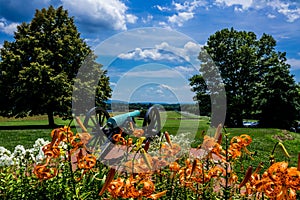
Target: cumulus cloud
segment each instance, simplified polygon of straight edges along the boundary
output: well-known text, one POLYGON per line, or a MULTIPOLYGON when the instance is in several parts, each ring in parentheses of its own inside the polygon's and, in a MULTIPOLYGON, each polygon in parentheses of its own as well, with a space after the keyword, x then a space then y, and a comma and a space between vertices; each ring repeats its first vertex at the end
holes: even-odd
POLYGON ((191 57, 192 57, 196 58, 198 55, 201 49, 201 47, 200 45, 190 41, 183 46, 183 48, 175 47, 170 45, 166 42, 164 42, 160 44, 155 46, 157 50, 158 49, 161 49, 168 52, 173 52, 174 54, 179 56, 183 58, 187 61, 191 61, 191 57))
POLYGON ((149 59, 154 60, 158 60, 177 61, 182 61, 182 58, 186 60, 187 61, 191 61, 192 58, 196 58, 199 53, 201 49, 200 45, 193 42, 188 42, 182 47, 184 48, 176 47, 170 45, 166 42, 163 42, 155 46, 155 48, 149 49, 145 49, 137 48, 133 51, 128 53, 123 53, 118 56, 119 58, 124 59, 145 60, 149 59))
POLYGON ((124 59, 131 60, 129 59, 140 60, 149 60, 147 59, 156 60, 164 60, 173 61, 177 60, 176 56, 173 55, 168 53, 164 53, 160 51, 158 50, 160 49, 146 49, 136 48, 133 52, 125 53, 125 54, 123 53, 118 56, 119 58, 124 59))
POLYGON ((16 23, 7 23, 7 19, 6 21, 3 17, 1 20, 0 18, 0 31, 5 33, 9 35, 13 35, 16 30, 17 30, 17 26, 20 24, 16 23))
POLYGON ((119 0, 88 0, 90 1, 82 0, 72 1, 66 0, 62 0, 63 6, 68 9, 71 14, 76 16, 76 17, 81 23, 85 23, 99 26, 103 26, 107 28, 110 28, 114 30, 127 30, 126 23, 135 23, 137 20, 137 16, 127 13, 128 7, 124 3, 119 0))

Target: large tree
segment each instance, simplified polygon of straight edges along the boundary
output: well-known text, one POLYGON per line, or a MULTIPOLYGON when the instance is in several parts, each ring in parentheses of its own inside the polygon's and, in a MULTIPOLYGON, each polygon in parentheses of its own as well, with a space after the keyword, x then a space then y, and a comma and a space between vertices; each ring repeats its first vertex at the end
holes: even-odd
MULTIPOLYGON (((191 85, 196 93, 197 94, 195 98, 200 102, 207 103, 207 95, 211 95, 211 91, 205 86, 209 80, 202 79, 205 77, 211 77, 211 68, 216 67, 220 72, 226 92, 227 102, 226 124, 229 126, 242 126, 243 119, 251 117, 260 109, 262 108, 262 104, 259 109, 255 103, 257 99, 258 93, 261 89, 258 83, 262 83, 266 76, 274 66, 285 68, 284 54, 275 51, 276 42, 272 36, 264 34, 258 39, 254 32, 239 31, 232 29, 223 29, 210 36, 206 44, 198 56, 201 62, 200 75, 194 76, 191 80, 191 85), (208 54, 211 59, 206 59, 208 54)), ((288 76, 289 76, 289 70, 284 70, 281 72, 288 76)))
MULTIPOLYGON (((49 121, 49 125, 54 125, 53 115, 57 115, 65 117, 70 117, 72 104, 72 95, 74 80, 81 65, 87 56, 93 54, 89 46, 80 38, 80 34, 75 26, 73 17, 68 17, 68 12, 61 7, 56 9, 51 6, 48 9, 36 10, 34 17, 30 23, 23 23, 17 27, 17 30, 14 35, 14 42, 5 41, 1 50, 0 77, 0 89, 1 93, 0 100, 0 115, 11 117, 22 117, 30 115, 47 114, 49 121)), ((99 86, 106 92, 102 93, 98 99, 105 100, 110 96, 109 78, 103 73, 99 86)), ((101 66, 99 64, 99 71, 101 66)))
POLYGON ((258 116, 261 126, 266 127, 274 127, 286 129, 290 129, 293 125, 298 116, 299 108, 299 96, 298 87, 294 80, 293 76, 289 72, 290 66, 286 62, 285 53, 280 53, 279 51, 278 55, 279 57, 272 67, 271 66, 269 70, 261 82, 257 84, 258 94, 255 100, 254 104, 258 111, 258 116))

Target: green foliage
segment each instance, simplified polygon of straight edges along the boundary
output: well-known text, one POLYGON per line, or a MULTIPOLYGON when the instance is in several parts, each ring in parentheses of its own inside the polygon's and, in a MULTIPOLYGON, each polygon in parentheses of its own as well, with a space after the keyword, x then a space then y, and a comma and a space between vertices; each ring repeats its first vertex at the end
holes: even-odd
MULTIPOLYGON (((258 40, 254 32, 238 31, 231 28, 221 30, 210 36, 199 56, 201 62, 200 75, 196 75, 190 79, 190 83, 196 93, 195 99, 199 101, 200 109, 206 111, 210 109, 208 105, 210 95, 215 95, 215 91, 211 91, 210 85, 225 86, 227 101, 227 106, 226 125, 242 127, 242 120, 246 118, 259 117, 265 126, 270 126, 282 128, 278 126, 288 127, 295 119, 295 114, 297 105, 294 97, 296 89, 295 82, 289 72, 289 66, 286 62, 285 53, 275 52, 276 42, 272 36, 264 34, 258 40), (265 122, 266 117, 274 114, 276 112, 275 120, 272 124, 265 122), (277 108, 284 104, 286 105, 278 110, 269 110, 275 105, 270 102, 278 102, 277 108), (217 68, 220 72, 222 81, 215 77, 217 68), (288 116, 280 114, 282 110, 292 113, 288 116), (273 84, 276 79, 281 79, 277 83, 282 82, 279 84, 273 84), (269 96, 271 92, 276 93, 276 96, 269 96), (291 102, 285 99, 292 97, 291 102), (283 94, 286 92, 290 94, 283 94)), ((299 93, 297 98, 299 99, 299 93)))
MULTIPOLYGON (((230 139, 234 136, 238 136, 242 132, 252 134, 253 141, 248 148, 251 152, 258 150, 252 160, 244 149, 241 157, 237 159, 231 159, 226 157, 226 161, 214 162, 207 157, 203 159, 198 159, 197 168, 194 168, 195 159, 191 159, 188 155, 184 154, 177 159, 176 161, 180 167, 180 171, 176 170, 171 170, 170 164, 152 173, 151 174, 151 180, 155 185, 155 193, 166 191, 166 194, 158 199, 247 199, 248 196, 241 195, 241 191, 245 190, 237 188, 238 184, 244 179, 247 168, 251 165, 256 168, 261 161, 264 161, 264 165, 260 173, 262 173, 268 169, 270 165, 268 160, 276 140, 271 138, 274 131, 273 129, 229 129, 230 133, 223 135, 223 146, 225 151, 228 148, 230 139), (216 167, 224 169, 223 173, 218 173, 218 175, 209 175, 213 178, 204 182, 204 178, 208 177, 208 171, 216 167), (265 148, 260 143, 263 137, 269 143, 265 148), (233 181, 232 176, 236 176, 237 180, 233 181), (202 170, 207 174, 202 176, 202 170), (261 134, 263 130, 266 134, 261 134), (262 151, 258 148, 264 148, 262 151), (230 165, 230 170, 227 166, 230 165)), ((23 162, 8 166, 0 166, 0 199, 42 199, 112 199, 111 193, 107 191, 100 197, 98 192, 101 190, 108 175, 109 168, 98 161, 94 167, 86 171, 82 169, 72 169, 71 165, 76 164, 71 162, 64 154, 52 161, 52 167, 58 168, 58 173, 55 177, 45 180, 39 180, 33 172, 36 163, 22 157, 23 162)), ((131 176, 130 171, 126 173, 116 173, 114 180, 121 177, 128 181, 131 176)), ((275 153, 276 162, 285 160, 283 151, 279 149, 275 153)), ((297 158, 294 163, 289 161, 289 166, 296 166, 297 158)), ((291 148, 287 143, 283 142, 288 150, 291 148)), ((148 175, 142 173, 136 175, 143 177, 148 175)), ((172 139, 174 145, 177 141, 172 139)), ((269 199, 265 195, 264 199, 269 199)), ((117 199, 125 199, 123 198, 114 198, 117 199)), ((164 142, 163 138, 160 142, 164 142)))
MULTIPOLYGON (((15 41, 11 42, 5 42, 1 50, 0 77, 0 88, 1 92, 0 103, 0 115, 12 117, 12 116, 21 117, 30 115, 45 114, 49 115, 49 124, 53 126, 53 114, 67 118, 71 116, 72 98, 74 79, 82 63, 88 55, 92 55, 92 52, 85 42, 81 38, 72 18, 68 16, 68 12, 61 7, 56 9, 51 6, 47 9, 37 10, 33 19, 29 24, 23 23, 18 26, 14 36, 15 41)), ((108 80, 104 71, 99 84, 100 89, 97 94, 100 100, 106 100, 110 95, 110 91, 108 80)), ((96 56, 90 56, 93 60, 96 56)))
POLYGON ((286 64, 285 53, 280 53, 279 56, 278 63, 275 63, 274 66, 270 67, 269 72, 265 75, 263 80, 257 85, 258 93, 255 104, 260 112, 258 116, 260 120, 261 125, 265 127, 275 127, 284 129, 288 129, 293 126, 298 114, 299 110, 296 109, 299 108, 299 94, 297 91, 295 82, 293 78, 289 73, 289 65, 286 64))

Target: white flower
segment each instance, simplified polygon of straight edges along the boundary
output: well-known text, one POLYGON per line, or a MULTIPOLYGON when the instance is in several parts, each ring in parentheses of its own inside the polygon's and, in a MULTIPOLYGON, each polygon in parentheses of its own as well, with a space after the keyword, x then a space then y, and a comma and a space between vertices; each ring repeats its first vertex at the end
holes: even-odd
POLYGON ((10 151, 5 148, 1 146, 0 147, 0 158, 2 155, 6 155, 10 156, 11 155, 11 151, 10 151))
POLYGON ((36 155, 35 159, 37 163, 39 163, 45 158, 44 151, 43 153, 42 148, 40 148, 40 150, 38 154, 36 155))
POLYGON ((23 154, 23 157, 26 153, 26 151, 23 145, 17 145, 14 150, 13 155, 15 157, 22 156, 23 154))
POLYGON ((13 164, 13 161, 11 156, 5 155, 1 155, 0 158, 0 166, 9 166, 13 164))
POLYGON ((42 138, 38 138, 35 142, 33 146, 34 149, 39 149, 49 143, 50 143, 50 142, 46 140, 46 141, 42 138))

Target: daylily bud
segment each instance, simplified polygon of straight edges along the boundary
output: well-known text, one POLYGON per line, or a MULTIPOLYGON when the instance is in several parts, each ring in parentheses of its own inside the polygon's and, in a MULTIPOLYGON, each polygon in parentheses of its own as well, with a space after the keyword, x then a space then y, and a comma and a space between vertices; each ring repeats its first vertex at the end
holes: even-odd
POLYGON ((172 149, 172 144, 170 136, 168 132, 166 131, 165 130, 164 134, 167 142, 170 146, 172 149))
POLYGON ((109 172, 107 177, 106 178, 105 182, 100 192, 99 191, 99 196, 102 196, 105 191, 110 183, 113 179, 116 172, 117 171, 113 168, 111 168, 109 172))
POLYGON ((249 166, 246 172, 245 176, 243 180, 239 185, 238 187, 240 188, 244 186, 248 181, 250 178, 252 174, 253 167, 251 166, 249 166))
POLYGON ((278 144, 282 149, 286 157, 290 158, 290 156, 285 147, 280 141, 278 144))

